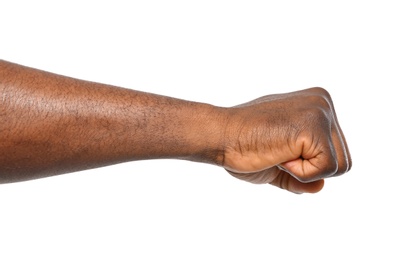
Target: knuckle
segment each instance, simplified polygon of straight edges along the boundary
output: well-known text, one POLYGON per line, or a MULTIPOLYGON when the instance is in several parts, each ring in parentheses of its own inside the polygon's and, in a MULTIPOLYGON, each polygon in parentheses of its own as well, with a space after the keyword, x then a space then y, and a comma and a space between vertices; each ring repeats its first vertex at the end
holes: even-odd
POLYGON ((325 88, 319 87, 315 87, 311 89, 313 90, 313 92, 320 96, 321 96, 329 100, 331 99, 331 95, 330 94, 325 88))
POLYGON ((333 104, 332 99, 330 94, 326 89, 319 87, 314 87, 311 92, 311 96, 313 104, 315 104, 325 109, 332 109, 333 104))
POLYGON ((327 128, 327 130, 330 123, 330 116, 328 112, 320 107, 313 107, 306 109, 303 113, 302 117, 303 117, 306 124, 311 126, 314 127, 327 128))
POLYGON ((328 96, 320 95, 315 95, 312 97, 313 103, 313 104, 323 109, 329 110, 330 108, 331 110, 331 103, 330 98, 326 97, 328 96))

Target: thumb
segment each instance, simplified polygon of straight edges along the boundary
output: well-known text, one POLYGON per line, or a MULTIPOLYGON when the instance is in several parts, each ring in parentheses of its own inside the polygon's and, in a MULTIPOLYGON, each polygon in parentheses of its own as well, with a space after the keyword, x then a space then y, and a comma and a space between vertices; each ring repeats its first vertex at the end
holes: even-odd
POLYGON ((310 182, 325 178, 333 175, 337 172, 338 168, 337 160, 335 158, 332 154, 326 155, 325 153, 321 153, 316 156, 312 158, 306 159, 302 157, 279 164, 278 166, 293 176, 297 179, 302 182, 310 182))

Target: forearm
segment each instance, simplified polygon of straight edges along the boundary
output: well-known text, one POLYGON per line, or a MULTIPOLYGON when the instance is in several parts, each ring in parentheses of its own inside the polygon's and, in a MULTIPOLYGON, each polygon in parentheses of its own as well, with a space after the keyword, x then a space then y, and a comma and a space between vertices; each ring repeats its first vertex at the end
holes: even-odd
POLYGON ((183 159, 220 164, 222 159, 223 122, 225 118, 222 109, 206 104, 198 103, 91 82, 83 81, 0 61, 0 182, 11 182, 31 179, 103 166, 128 161, 144 159, 169 158, 183 159))

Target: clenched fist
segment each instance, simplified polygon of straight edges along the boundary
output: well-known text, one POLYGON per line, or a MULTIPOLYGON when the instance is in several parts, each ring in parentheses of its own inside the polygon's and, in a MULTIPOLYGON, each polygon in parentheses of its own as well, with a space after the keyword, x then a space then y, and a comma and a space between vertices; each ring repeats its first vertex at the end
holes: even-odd
POLYGON ((328 92, 321 88, 313 88, 285 94, 268 95, 230 109, 230 119, 226 130, 225 147, 223 165, 228 171, 234 177, 254 183, 269 183, 296 193, 311 192, 318 192, 323 186, 323 179, 332 176, 337 176, 346 172, 351 168, 352 163, 346 140, 338 123, 332 100, 328 92))

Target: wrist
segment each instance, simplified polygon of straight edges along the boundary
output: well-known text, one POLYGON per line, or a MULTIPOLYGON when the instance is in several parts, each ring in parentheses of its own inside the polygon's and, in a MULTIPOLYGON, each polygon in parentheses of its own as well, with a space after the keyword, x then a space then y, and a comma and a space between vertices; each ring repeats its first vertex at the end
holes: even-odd
POLYGON ((189 125, 187 137, 190 144, 190 151, 185 159, 222 166, 224 157, 224 145, 225 131, 227 123, 227 110, 224 108, 206 104, 199 103, 197 108, 189 112, 190 114, 187 118, 192 120, 185 125, 189 125))

